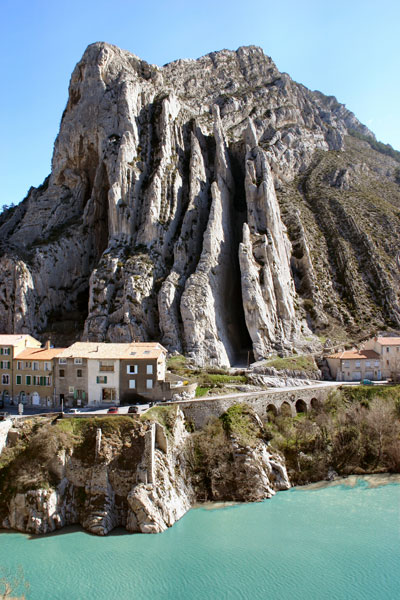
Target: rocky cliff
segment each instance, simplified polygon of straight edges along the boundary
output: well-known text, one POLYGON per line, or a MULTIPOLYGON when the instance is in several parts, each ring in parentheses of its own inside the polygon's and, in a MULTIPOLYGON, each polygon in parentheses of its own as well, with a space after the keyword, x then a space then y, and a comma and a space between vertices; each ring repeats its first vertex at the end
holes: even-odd
POLYGON ((271 59, 254 46, 212 53, 197 60, 179 60, 161 67, 150 65, 130 53, 104 43, 90 44, 71 76, 68 101, 54 148, 52 172, 41 187, 30 190, 26 200, 0 217, 0 329, 5 332, 28 332, 67 342, 77 338, 117 341, 158 339, 170 350, 183 351, 199 364, 230 365, 252 348, 256 359, 278 352, 315 347, 313 333, 334 335, 344 329, 348 335, 365 334, 381 326, 399 327, 398 272, 394 259, 399 244, 400 184, 398 153, 380 143, 337 99, 309 90, 278 71, 271 59))
POLYGON ((39 418, 18 423, 9 433, 7 445, 0 456, 0 527, 33 533, 47 533, 71 524, 79 524, 92 533, 104 536, 115 527, 124 527, 131 532, 156 533, 164 530, 185 514, 196 500, 230 500, 251 501, 264 499, 290 486, 283 460, 279 454, 271 451, 263 439, 264 426, 255 414, 241 408, 239 420, 249 434, 246 438, 232 430, 223 431, 221 421, 217 420, 208 430, 191 434, 182 412, 175 407, 152 409, 146 421, 140 421, 127 417, 55 420, 39 418))

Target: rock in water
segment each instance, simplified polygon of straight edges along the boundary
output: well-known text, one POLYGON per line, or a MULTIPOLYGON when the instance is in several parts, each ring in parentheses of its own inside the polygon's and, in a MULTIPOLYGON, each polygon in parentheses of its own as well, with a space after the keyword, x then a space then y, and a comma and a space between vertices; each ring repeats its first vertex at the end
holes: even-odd
POLYGON ((65 344, 79 337, 95 341, 160 340, 172 351, 186 352, 199 364, 232 365, 243 352, 252 349, 257 360, 276 350, 283 353, 317 344, 311 334, 339 326, 350 333, 368 332, 382 325, 399 325, 398 274, 395 257, 399 242, 398 215, 400 188, 398 184, 399 154, 375 140, 373 134, 334 98, 310 91, 279 72, 270 58, 254 46, 212 53, 197 60, 180 60, 161 67, 150 65, 130 53, 104 43, 90 44, 71 76, 68 101, 54 149, 51 174, 40 188, 30 190, 22 204, 5 212, 0 218, 0 329, 5 332, 28 332, 38 335, 63 331, 65 344))

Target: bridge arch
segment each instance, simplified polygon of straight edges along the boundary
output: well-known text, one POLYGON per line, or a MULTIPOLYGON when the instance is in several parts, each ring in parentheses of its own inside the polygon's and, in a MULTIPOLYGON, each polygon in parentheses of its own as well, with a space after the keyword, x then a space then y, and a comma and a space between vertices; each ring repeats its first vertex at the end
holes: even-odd
POLYGON ((321 401, 319 400, 315 397, 313 397, 310 402, 311 408, 316 411, 320 409, 322 405, 321 401))
POLYGON ((295 404, 296 413, 307 413, 307 406, 306 402, 302 399, 298 399, 295 404))
POLYGON ((271 403, 266 406, 266 414, 268 418, 269 419, 278 415, 278 411, 275 405, 271 403))

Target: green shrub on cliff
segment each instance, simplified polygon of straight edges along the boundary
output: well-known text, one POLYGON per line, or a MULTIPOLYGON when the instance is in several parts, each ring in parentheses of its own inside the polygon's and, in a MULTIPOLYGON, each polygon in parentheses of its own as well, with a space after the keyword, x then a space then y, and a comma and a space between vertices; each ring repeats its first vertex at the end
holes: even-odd
POLYGON ((260 441, 260 426, 256 423, 253 411, 245 404, 237 404, 230 407, 226 412, 221 415, 220 419, 224 430, 228 436, 232 436, 238 440, 242 445, 254 447, 260 441))

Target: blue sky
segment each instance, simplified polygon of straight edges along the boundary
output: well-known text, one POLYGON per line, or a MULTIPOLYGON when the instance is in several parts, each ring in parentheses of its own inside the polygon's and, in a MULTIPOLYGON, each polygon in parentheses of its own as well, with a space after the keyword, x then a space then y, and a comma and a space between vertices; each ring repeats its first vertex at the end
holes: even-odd
POLYGON ((337 0, 329 2, 322 0, 254 0, 250 2, 231 0, 210 1, 156 0, 147 3, 143 0, 69 0, 63 3, 52 0, 0 0, 0 60, 1 70, 0 121, 1 143, 0 147, 1 205, 21 201, 31 185, 38 186, 49 173, 54 140, 57 134, 62 113, 66 103, 69 78, 87 45, 96 41, 106 41, 128 50, 149 62, 161 65, 178 58, 196 58, 209 52, 224 48, 235 49, 242 45, 258 44, 275 62, 279 69, 310 88, 334 95, 374 132, 379 140, 400 149, 400 120, 398 114, 400 90, 400 37, 399 33, 400 7, 398 0, 337 0))

